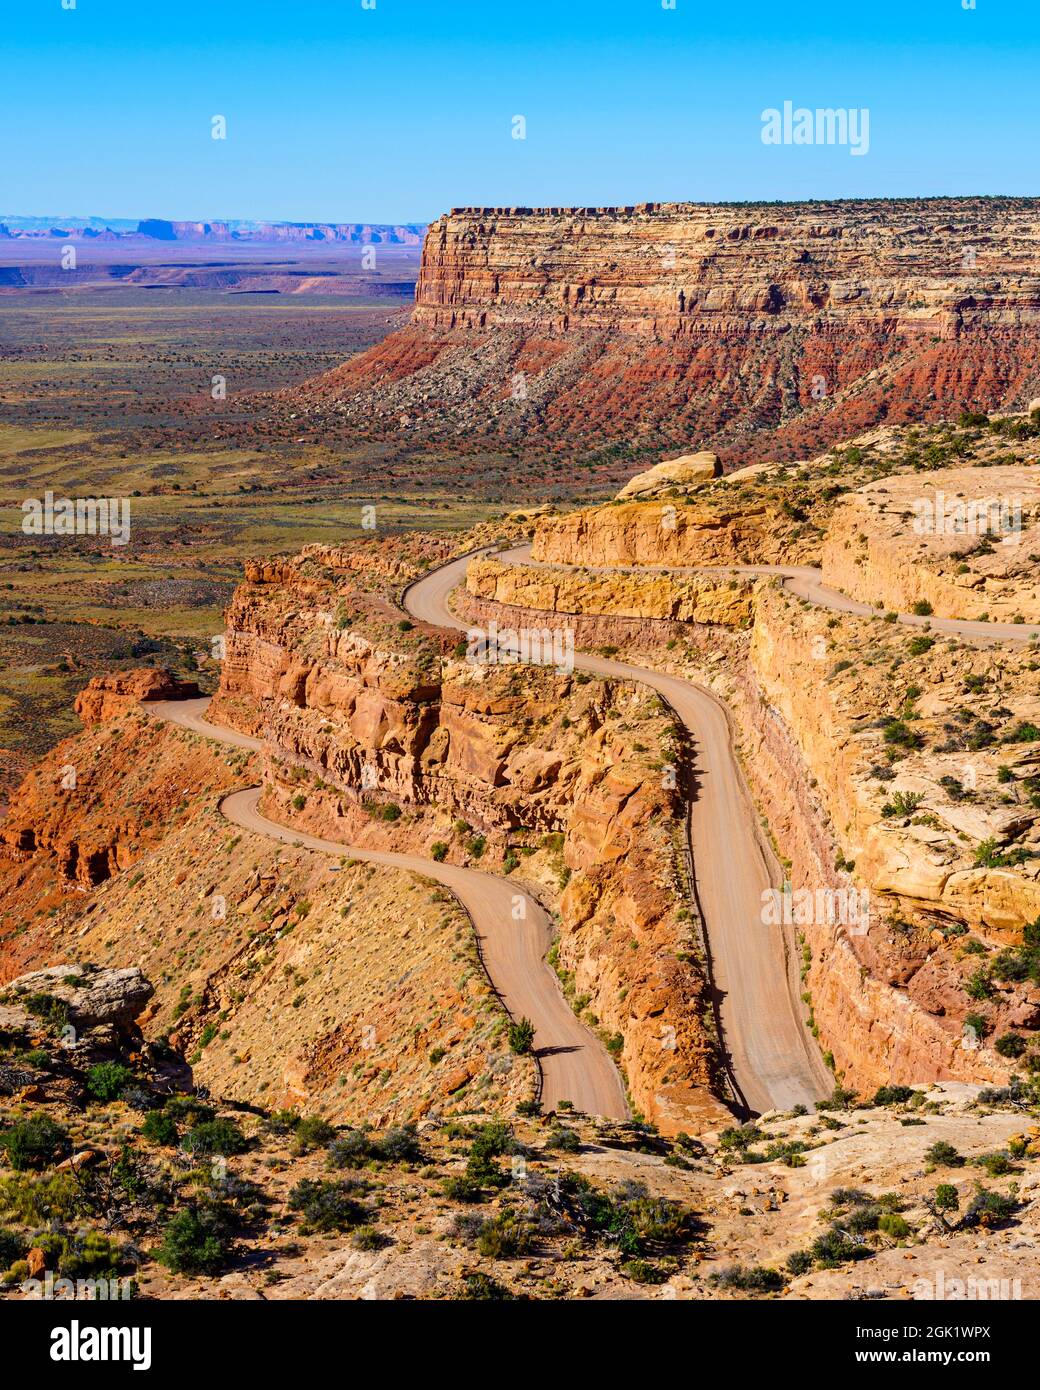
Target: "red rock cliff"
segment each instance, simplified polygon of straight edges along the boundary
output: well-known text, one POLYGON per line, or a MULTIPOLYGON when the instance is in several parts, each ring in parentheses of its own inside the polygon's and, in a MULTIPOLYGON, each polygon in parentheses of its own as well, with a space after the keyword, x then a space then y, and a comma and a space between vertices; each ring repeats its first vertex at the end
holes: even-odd
POLYGON ((953 199, 734 206, 647 204, 627 208, 457 209, 433 222, 426 236, 412 325, 305 388, 312 402, 334 397, 339 413, 356 409, 398 427, 402 410, 418 427, 522 436, 531 433, 630 437, 637 429, 646 443, 699 441, 742 459, 767 446, 771 456, 795 456, 883 419, 935 418, 971 403, 991 408, 1025 400, 1039 373, 1040 278, 1039 201, 1028 199, 953 199))

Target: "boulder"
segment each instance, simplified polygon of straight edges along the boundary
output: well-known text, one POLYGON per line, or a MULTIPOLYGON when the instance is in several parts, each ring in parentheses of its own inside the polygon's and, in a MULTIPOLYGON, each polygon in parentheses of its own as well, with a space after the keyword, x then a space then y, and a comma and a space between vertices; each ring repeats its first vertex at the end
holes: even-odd
POLYGON ((720 475, 722 471, 718 456, 708 450, 664 461, 631 479, 617 495, 618 501, 636 498, 645 499, 673 491, 683 492, 698 487, 720 475))

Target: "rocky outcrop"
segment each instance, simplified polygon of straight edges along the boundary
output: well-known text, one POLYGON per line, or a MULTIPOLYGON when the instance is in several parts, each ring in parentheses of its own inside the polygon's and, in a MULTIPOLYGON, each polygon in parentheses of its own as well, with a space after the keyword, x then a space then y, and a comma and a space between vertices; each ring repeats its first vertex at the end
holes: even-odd
POLYGON ((718 476, 722 471, 717 455, 706 450, 675 459, 663 461, 645 472, 631 479, 617 495, 618 500, 640 499, 645 500, 675 492, 686 492, 718 476))
POLYGON ((502 873, 516 860, 530 873, 544 857, 558 856, 541 884, 560 913, 559 965, 601 1029, 617 1039, 633 1096, 640 1109, 674 1128, 700 1124, 713 1111, 714 1043, 705 1024, 704 976, 674 880, 679 801, 654 768, 670 723, 654 699, 561 670, 506 667, 442 658, 426 635, 359 623, 340 628, 337 615, 351 606, 336 555, 311 551, 306 566, 294 560, 275 575, 252 569, 227 612, 227 652, 213 717, 252 730, 262 728, 274 754, 266 795, 269 814, 340 840, 372 847, 434 851, 502 873), (661 1048, 662 1028, 676 1046, 661 1048), (392 820, 379 811, 390 803, 392 820))
MULTIPOLYGON (((679 624, 690 623, 740 627, 750 622, 753 606, 753 581, 719 574, 690 575, 619 570, 613 573, 591 570, 505 564, 490 558, 471 561, 466 575, 467 592, 477 598, 563 616, 601 616, 679 624)), ((670 627, 663 640, 677 635, 670 627)), ((540 621, 536 612, 526 620, 540 621)), ((630 631, 626 635, 630 641, 636 634, 630 631)))
POLYGON ((799 457, 878 422, 947 417, 967 403, 990 408, 1029 400, 1039 371, 1040 263, 1034 199, 964 199, 739 206, 652 203, 616 208, 459 208, 433 222, 426 234, 412 325, 298 393, 303 411, 328 409, 397 431, 403 414, 417 431, 567 440, 575 447, 593 426, 597 439, 637 437, 651 447, 685 446, 694 437, 731 460, 799 457))
POLYGON ((194 698, 201 694, 196 682, 179 680, 168 670, 161 668, 149 668, 125 672, 112 673, 92 678, 76 698, 75 709, 84 724, 96 724, 117 718, 147 701, 194 698))
POLYGON ((45 968, 19 976, 4 987, 4 998, 10 1006, 40 996, 59 1001, 69 1022, 78 1029, 87 1030, 103 1026, 123 1030, 135 1022, 154 993, 154 987, 139 968, 103 969, 95 965, 66 964, 45 968))
POLYGON ((766 501, 736 504, 720 499, 710 505, 676 501, 632 501, 611 503, 537 521, 533 539, 532 559, 550 564, 574 565, 699 566, 770 563, 778 559, 782 541, 775 524, 776 508, 766 501))
POLYGON ((1040 582, 1036 558, 1040 540, 1040 468, 1000 465, 982 468, 953 468, 930 473, 893 476, 867 485, 842 499, 832 517, 821 555, 825 582, 863 601, 906 613, 922 603, 940 617, 1040 623, 1040 582))

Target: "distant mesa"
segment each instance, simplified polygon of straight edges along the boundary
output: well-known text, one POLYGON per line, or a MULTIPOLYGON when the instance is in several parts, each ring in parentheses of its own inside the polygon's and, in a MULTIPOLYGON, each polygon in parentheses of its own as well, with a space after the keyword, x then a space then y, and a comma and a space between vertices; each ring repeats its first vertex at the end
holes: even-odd
POLYGON ((422 243, 426 224, 386 224, 362 222, 326 223, 268 222, 232 219, 217 221, 182 221, 150 217, 137 220, 89 218, 54 219, 6 216, 0 236, 15 239, 123 240, 146 238, 153 241, 222 244, 245 242, 288 244, 322 242, 364 245, 377 244, 419 247, 422 243))
POLYGON ((623 440, 645 456, 679 453, 691 436, 718 453, 726 465, 804 458, 882 422, 901 424, 945 419, 963 410, 1017 410, 1036 394, 1040 375, 1040 199, 967 197, 760 204, 648 203, 616 208, 458 208, 429 224, 410 325, 296 391, 291 409, 335 412, 339 424, 398 433, 403 415, 424 438, 524 442, 538 438, 554 449, 623 440))

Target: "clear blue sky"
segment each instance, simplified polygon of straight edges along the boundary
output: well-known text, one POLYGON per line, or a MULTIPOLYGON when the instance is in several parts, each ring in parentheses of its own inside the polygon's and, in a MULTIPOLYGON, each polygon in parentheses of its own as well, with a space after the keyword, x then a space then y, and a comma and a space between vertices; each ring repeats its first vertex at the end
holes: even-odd
POLYGON ((0 212, 137 217, 423 221, 456 204, 606 204, 668 199, 727 200, 877 195, 1040 192, 1035 96, 1040 70, 1040 0, 979 0, 973 11, 957 0, 679 0, 671 11, 650 0, 378 0, 374 12, 355 0, 76 0, 76 10, 62 10, 60 0, 4 0, 0 94, 0 212), (762 145, 760 112, 787 100, 806 106, 870 108, 870 152, 863 158, 836 147, 762 145), (213 114, 228 118, 227 141, 209 137, 213 114), (527 140, 511 139, 511 119, 526 116, 527 140))

